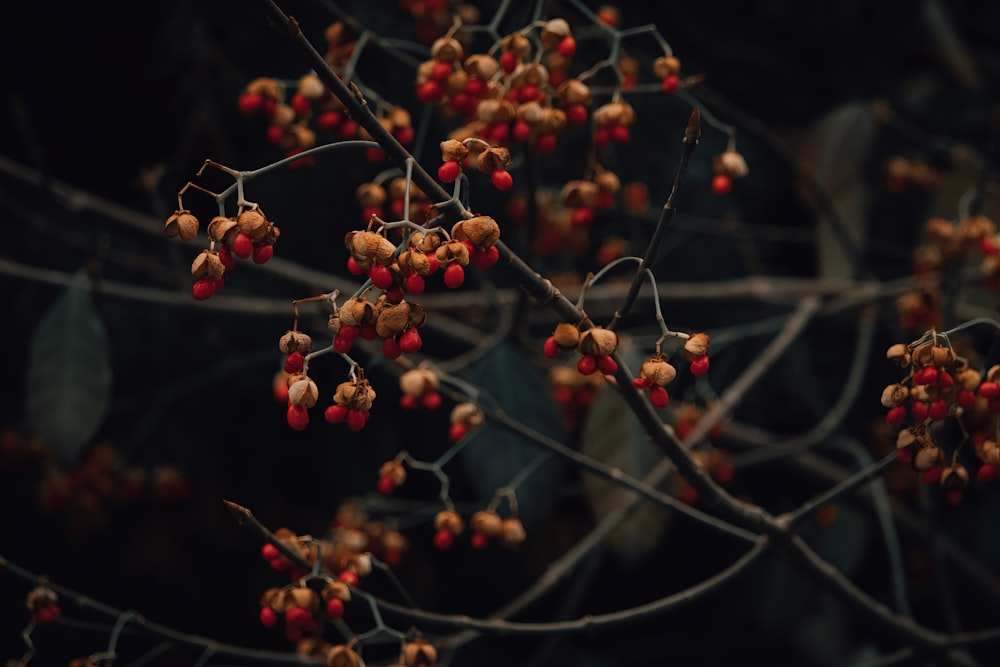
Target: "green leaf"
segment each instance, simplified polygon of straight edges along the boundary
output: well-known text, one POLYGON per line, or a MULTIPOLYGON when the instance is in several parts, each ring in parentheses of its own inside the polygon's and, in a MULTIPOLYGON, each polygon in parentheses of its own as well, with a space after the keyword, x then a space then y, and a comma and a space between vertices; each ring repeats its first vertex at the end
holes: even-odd
MULTIPOLYGON (((640 479, 663 458, 662 452, 651 443, 647 434, 620 394, 607 385, 599 393, 583 424, 581 448, 583 453, 640 479)), ((645 501, 610 535, 610 546, 625 565, 632 565, 652 551, 658 544, 669 524, 670 514, 668 509, 645 501)), ((583 492, 598 521, 630 501, 634 493, 602 477, 588 474, 583 476, 583 492)), ((643 352, 635 347, 628 337, 622 337, 618 348, 630 368, 637 370, 644 360, 643 352)), ((669 488, 674 478, 673 474, 661 486, 669 488)))
POLYGON ((107 414, 111 396, 112 374, 109 345, 105 327, 93 305, 87 277, 81 272, 49 310, 37 327, 30 343, 27 372, 27 415, 29 427, 49 446, 57 462, 67 465, 75 462, 81 449, 95 434, 107 414))

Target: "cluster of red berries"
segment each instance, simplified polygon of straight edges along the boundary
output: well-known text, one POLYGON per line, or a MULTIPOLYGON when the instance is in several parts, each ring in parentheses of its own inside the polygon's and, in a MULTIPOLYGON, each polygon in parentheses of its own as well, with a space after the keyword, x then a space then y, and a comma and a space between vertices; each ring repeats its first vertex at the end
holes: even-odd
POLYGON ((563 322, 557 325, 552 335, 545 341, 543 352, 546 358, 555 359, 561 351, 577 350, 581 356, 577 363, 577 370, 584 375, 590 375, 598 371, 606 375, 614 375, 618 370, 618 364, 611 355, 617 350, 618 338, 616 331, 595 326, 581 332, 578 326, 563 322))
POLYGON ((745 159, 741 154, 733 150, 729 150, 716 156, 712 164, 714 175, 711 185, 713 193, 720 196, 728 194, 732 187, 733 180, 745 177, 749 172, 745 159))
MULTIPOLYGON (((723 486, 729 486, 733 480, 735 472, 727 454, 723 451, 715 448, 695 450, 691 455, 696 465, 710 474, 717 483, 723 486)), ((698 494, 695 488, 682 478, 678 478, 675 494, 680 501, 691 506, 697 505, 698 500, 698 494)))
POLYGON ((977 474, 981 482, 991 481, 997 477, 1000 452, 995 438, 1000 419, 1000 365, 990 368, 985 375, 968 364, 967 360, 957 356, 944 336, 930 333, 913 344, 895 344, 887 352, 887 358, 909 371, 906 378, 883 389, 881 403, 887 408, 886 419, 889 425, 898 427, 910 420, 910 425, 898 432, 896 442, 899 459, 912 465, 921 475, 921 482, 943 488, 948 503, 957 504, 962 501, 964 490, 970 478, 968 470, 957 458, 962 445, 955 448, 949 457, 935 440, 933 425, 954 417, 960 421, 974 452, 982 464, 977 474))
POLYGON ((513 178, 506 169, 511 160, 508 149, 498 146, 485 145, 481 140, 465 140, 449 139, 440 143, 442 155, 442 163, 438 169, 438 178, 445 183, 453 183, 462 172, 463 164, 474 160, 477 170, 489 175, 492 183, 498 189, 504 191, 509 190, 513 185, 513 178))
POLYGON ((439 408, 442 403, 442 398, 438 390, 440 382, 438 375, 429 369, 423 368, 416 368, 405 372, 401 375, 399 384, 402 394, 399 405, 406 410, 414 409, 419 406, 431 410, 439 408))
MULTIPOLYGON (((504 546, 512 547, 522 543, 526 537, 523 525, 515 515, 503 519, 492 510, 482 510, 473 514, 469 521, 469 527, 471 531, 470 544, 474 549, 486 549, 491 539, 498 539, 504 546)), ((456 512, 450 509, 439 512, 434 519, 435 534, 433 540, 435 548, 445 552, 453 547, 455 538, 465 531, 465 520, 456 512)))
MULTIPOLYGON (((191 273, 196 280, 192 286, 192 296, 198 300, 206 300, 221 288, 230 272, 236 268, 236 258, 251 259, 258 264, 266 263, 273 255, 275 243, 280 235, 280 230, 273 222, 269 221, 258 207, 241 211, 236 217, 216 216, 208 224, 207 233, 211 243, 210 248, 202 251, 192 262, 191 273)), ((185 241, 195 238, 200 225, 196 217, 186 210, 176 210, 166 221, 165 232, 168 237, 180 236, 185 241)))
MULTIPOLYGON (((620 181, 614 173, 602 170, 593 180, 572 180, 566 183, 561 190, 560 197, 563 204, 570 212, 569 222, 571 227, 576 228, 587 227, 594 221, 597 210, 606 210, 612 208, 615 203, 615 196, 621 186, 620 181)), ((605 264, 610 262, 606 261, 600 263, 605 264)))
POLYGON ((58 604, 58 596, 54 590, 46 586, 37 586, 28 593, 26 597, 26 606, 31 618, 32 623, 39 625, 44 625, 52 622, 61 616, 61 610, 58 604))

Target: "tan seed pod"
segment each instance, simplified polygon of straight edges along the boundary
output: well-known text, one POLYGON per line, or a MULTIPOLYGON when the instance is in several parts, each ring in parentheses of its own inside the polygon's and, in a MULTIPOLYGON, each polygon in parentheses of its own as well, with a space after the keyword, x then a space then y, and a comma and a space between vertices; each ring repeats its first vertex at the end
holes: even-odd
POLYGON ((902 367, 908 366, 911 362, 912 357, 907 346, 902 343, 897 343, 889 347, 886 353, 887 359, 894 362, 898 365, 902 367))
POLYGON ((707 334, 699 332, 691 335, 685 342, 683 350, 683 355, 686 360, 690 361, 701 356, 707 355, 709 351, 710 338, 707 334))
POLYGON ((411 237, 411 242, 418 249, 427 254, 435 252, 442 242, 441 236, 437 234, 425 234, 422 232, 416 232, 411 237))
POLYGON ((549 107, 542 108, 542 115, 538 125, 539 132, 553 133, 557 133, 565 127, 567 122, 567 117, 565 112, 561 109, 549 107))
POLYGON ((376 320, 376 331, 378 335, 384 338, 389 338, 397 335, 403 332, 409 325, 409 315, 410 307, 407 302, 403 301, 396 305, 386 304, 380 311, 376 320))
POLYGON ((294 605, 307 610, 313 613, 318 610, 319 600, 318 595, 310 588, 303 586, 298 586, 288 591, 294 605))
POLYGON ((612 354, 617 349, 618 341, 618 336, 615 331, 601 327, 593 327, 581 333, 580 341, 578 345, 578 349, 581 354, 596 356, 612 354))
POLYGON ((396 249, 394 244, 383 236, 374 232, 365 231, 355 234, 352 238, 352 249, 353 253, 360 257, 368 259, 379 264, 386 264, 393 258, 396 249))
POLYGON ((716 156, 713 161, 713 170, 717 173, 725 174, 733 178, 741 178, 746 176, 750 172, 744 157, 739 153, 735 151, 727 151, 716 156))
POLYGON ((469 75, 466 71, 459 69, 452 72, 448 77, 446 81, 446 89, 449 94, 453 95, 464 91, 468 85, 469 75))
POLYGON ((274 245, 274 244, 280 236, 280 230, 277 225, 270 221, 267 223, 265 235, 257 243, 264 245, 274 245))
POLYGON ((435 530, 445 530, 454 535, 460 534, 464 528, 464 520, 454 510, 443 510, 436 515, 434 521, 435 530))
POLYGON ((569 24, 565 19, 559 18, 555 18, 547 21, 542 28, 540 35, 540 39, 544 48, 552 50, 557 49, 560 43, 565 37, 570 36, 571 32, 569 24))
POLYGON ((404 483, 407 475, 405 467, 399 461, 391 460, 382 464, 379 471, 379 478, 390 478, 394 485, 398 487, 404 483))
POLYGON ((394 551, 399 552, 403 551, 407 548, 408 544, 407 540, 404 535, 396 531, 388 530, 382 534, 380 539, 382 548, 388 551, 394 551))
POLYGON ((397 259, 397 264, 404 275, 415 274, 422 275, 428 275, 430 272, 430 260, 424 252, 417 250, 406 250, 399 255, 397 259))
POLYGON ((986 381, 991 382, 1000 382, 1000 363, 992 366, 987 370, 986 377, 986 381))
POLYGON ((680 74, 681 64, 678 58, 671 56, 662 56, 653 61, 652 70, 655 77, 661 79, 671 75, 675 76, 680 74))
POLYGON ((325 658, 329 667, 360 667, 361 662, 358 654, 345 645, 337 645, 330 648, 327 652, 325 658))
POLYGON ((474 54, 466 58, 463 66, 465 71, 468 75, 477 77, 488 80, 492 79, 500 70, 500 65, 496 59, 486 54, 474 54))
POLYGON ((969 474, 965 466, 958 464, 945 467, 942 471, 940 483, 944 488, 949 490, 956 489, 960 490, 967 487, 969 480, 969 474))
POLYGON ((291 131, 296 147, 302 150, 307 150, 316 146, 316 135, 314 131, 303 125, 294 125, 291 129, 291 131))
POLYGON ((265 77, 261 77, 251 81, 244 89, 247 94, 259 94, 270 99, 277 99, 281 96, 280 87, 276 80, 265 77))
POLYGON ((889 408, 898 406, 905 402, 909 397, 909 392, 908 388, 900 384, 891 384, 884 388, 881 398, 881 403, 884 407, 889 408))
POLYGON ((594 178, 595 182, 600 189, 605 191, 616 192, 621 188, 621 182, 617 175, 609 171, 603 171, 594 178))
POLYGON ((369 182, 360 185, 357 189, 356 193, 359 204, 364 207, 377 207, 381 206, 385 203, 387 196, 385 189, 380 184, 369 182))
POLYGON ((344 602, 349 602, 351 598, 350 588, 344 583, 340 581, 330 581, 323 588, 321 595, 324 600, 338 599, 344 602))
POLYGON ((199 227, 199 223, 196 217, 186 210, 177 210, 168 218, 165 224, 165 232, 166 236, 171 238, 179 235, 184 241, 188 241, 194 238, 197 234, 199 227))
POLYGON ((956 384, 961 388, 971 391, 975 391, 978 387, 980 382, 980 372, 972 368, 967 368, 957 374, 955 377, 956 384))
POLYGON ((981 445, 977 449, 977 454, 985 463, 1000 464, 1000 447, 995 440, 988 439, 983 441, 981 445))
POLYGON ((986 237, 996 234, 996 226, 994 222, 985 216, 981 215, 975 215, 960 221, 958 228, 958 232, 964 242, 969 243, 975 243, 986 237))
POLYGON ((453 262, 466 267, 470 261, 469 252, 467 246, 460 241, 454 240, 446 243, 438 247, 435 254, 438 261, 441 265, 446 265, 453 262))
POLYGON ((443 37, 436 40, 431 47, 431 54, 436 60, 444 62, 449 62, 463 59, 464 55, 463 47, 459 41, 450 37, 443 37))
POLYGON ((565 322, 559 322, 556 326, 552 335, 559 347, 566 349, 576 348, 579 343, 581 334, 579 330, 575 325, 565 322))
POLYGON ((450 419, 451 423, 462 423, 472 427, 476 427, 482 424, 484 419, 483 413, 475 404, 467 402, 463 402, 455 405, 450 414, 450 419))
POLYGON ((347 300, 340 309, 340 317, 342 325, 357 326, 364 326, 373 322, 376 316, 374 305, 360 296, 347 300))
POLYGON ((277 103, 270 119, 272 124, 284 128, 290 126, 295 120, 297 115, 293 107, 287 104, 281 103, 277 103))
POLYGON ((940 449, 934 445, 930 447, 925 447, 919 450, 914 458, 914 466, 920 471, 926 471, 941 463, 943 455, 940 449))
POLYGON ((288 389, 288 402, 295 405, 303 405, 308 408, 313 408, 318 400, 319 395, 317 386, 313 380, 309 378, 305 378, 290 385, 288 389))
POLYGON ((493 511, 484 510, 474 513, 470 520, 470 527, 473 531, 490 538, 499 536, 501 534, 503 527, 501 518, 493 511))
POLYGON ((423 368, 416 368, 405 372, 400 377, 399 383, 401 391, 405 395, 418 398, 430 391, 436 391, 439 386, 439 378, 433 371, 423 368))
POLYGON ((492 247, 500 237, 500 227, 493 218, 489 216, 482 215, 457 222, 452 228, 451 235, 461 241, 468 241, 481 250, 492 247))
POLYGON ((313 100, 317 100, 324 96, 326 89, 322 82, 316 74, 311 73, 300 77, 298 84, 298 92, 308 99, 313 100))
POLYGON ((418 64, 416 74, 416 82, 419 84, 430 80, 433 76, 434 70, 438 61, 434 59, 429 59, 418 64))
POLYGON ((401 106, 393 106, 388 113, 388 118, 393 128, 402 128, 411 126, 412 120, 410 112, 401 106))
POLYGON ((408 322, 410 326, 418 328, 423 326, 426 323, 427 317, 426 313, 422 306, 416 303, 410 303, 409 317, 408 322))
POLYGON ((560 192, 560 197, 563 204, 568 207, 573 208, 583 207, 592 208, 596 206, 597 200, 599 193, 599 188, 596 183, 584 180, 570 180, 562 188, 560 192))
POLYGON ((589 106, 592 102, 592 95, 588 86, 577 79, 568 79, 560 84, 557 90, 557 95, 563 107, 578 105, 589 106))
POLYGON ((227 245, 231 245, 236 236, 239 231, 237 221, 233 218, 222 216, 214 216, 207 226, 207 233, 210 240, 227 245))
POLYGON ((651 358, 642 364, 639 375, 656 385, 663 386, 667 385, 675 379, 677 373, 675 367, 669 363, 665 357, 660 356, 651 358))
POLYGON ((260 599, 260 605, 263 607, 270 607, 276 611, 280 611, 279 607, 285 593, 279 588, 275 587, 270 588, 265 590, 260 599))
POLYGON ((526 85, 538 86, 542 86, 546 84, 548 80, 548 70, 542 65, 537 63, 526 64, 515 75, 514 83, 515 87, 522 87, 526 85))
POLYGON ((502 147, 497 146, 484 149, 477 157, 476 161, 478 169, 483 173, 490 174, 497 169, 505 168, 510 165, 511 159, 509 149, 502 147))
POLYGON ((540 123, 544 115, 543 107, 538 102, 533 101, 519 104, 516 114, 517 119, 524 122, 533 127, 540 123))
POLYGON ((303 355, 307 355, 312 351, 313 345, 313 341, 309 335, 297 330, 288 330, 279 340, 279 348, 285 355, 298 351, 303 355))
POLYGON ((939 367, 949 367, 955 360, 955 354, 952 348, 941 346, 933 346, 931 351, 932 355, 932 364, 939 367))
POLYGON ((371 574, 373 568, 371 556, 367 552, 356 554, 350 557, 347 564, 347 568, 357 574, 361 577, 365 577, 371 574))
POLYGON ((339 332, 341 325, 341 320, 340 316, 339 311, 334 313, 330 313, 328 317, 328 329, 335 335, 339 332))
POLYGON ((526 538, 526 534, 522 523, 517 517, 507 517, 502 523, 500 538, 503 543, 511 546, 521 544, 526 538))
POLYGON ((925 402, 929 402, 937 397, 938 389, 936 386, 928 385, 917 385, 910 387, 909 391, 911 400, 925 402))
POLYGON ((526 36, 519 33, 514 33, 502 39, 502 47, 504 51, 512 51, 521 59, 528 57, 531 51, 531 43, 526 36))
POLYGON ((897 448, 904 448, 916 443, 917 439, 914 433, 909 429, 902 429, 897 435, 896 444, 897 448))
POLYGON ((935 217, 927 220, 925 224, 925 230, 929 238, 937 242, 943 242, 950 241, 955 232, 955 226, 949 220, 939 217, 935 217))
POLYGON ((422 638, 418 638, 405 644, 403 648, 402 655, 404 661, 405 667, 428 667, 436 662, 437 658, 437 652, 435 647, 422 638))
POLYGON ((218 251, 210 250, 207 249, 198 254, 193 261, 191 267, 191 275, 197 278, 207 277, 213 280, 218 280, 222 278, 225 272, 225 267, 219 257, 218 251))
POLYGON ((266 233, 267 220, 264 214, 258 209, 248 209, 239 214, 237 218, 237 223, 240 231, 242 232, 252 240, 257 241, 261 239, 266 233))

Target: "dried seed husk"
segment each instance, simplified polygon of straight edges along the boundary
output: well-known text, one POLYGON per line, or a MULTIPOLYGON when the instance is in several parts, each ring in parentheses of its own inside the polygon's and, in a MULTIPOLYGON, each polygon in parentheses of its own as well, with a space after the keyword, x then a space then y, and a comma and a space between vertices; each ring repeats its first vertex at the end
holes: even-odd
POLYGON ((404 535, 396 531, 388 530, 382 534, 380 539, 383 549, 390 551, 395 551, 399 552, 405 550, 408 545, 407 540, 404 535))
POLYGON ((263 237, 258 241, 258 245, 274 245, 280 236, 280 230, 278 226, 272 222, 268 221, 266 228, 266 231, 263 237))
POLYGON ((395 305, 386 303, 381 309, 376 320, 376 331, 378 335, 384 338, 389 338, 400 334, 409 324, 410 306, 406 301, 402 301, 395 305))
POLYGON ((964 489, 968 485, 969 479, 969 474, 964 465, 957 464, 943 468, 940 483, 946 489, 964 489))
POLYGON ((191 267, 191 275, 197 278, 205 277, 215 280, 221 279, 225 273, 225 267, 220 259, 217 251, 207 249, 198 254, 193 261, 191 267))
POLYGON ((309 378, 304 378, 290 385, 288 389, 288 402, 295 405, 303 405, 308 408, 313 408, 318 400, 319 395, 317 386, 313 380, 309 378))
POLYGON ((502 47, 504 51, 509 51, 513 52, 521 59, 528 57, 531 51, 531 44, 527 37, 519 33, 514 33, 503 38, 502 43, 502 47))
POLYGON ((446 265, 453 262, 466 267, 470 261, 468 247, 460 241, 454 240, 446 243, 438 247, 435 254, 439 264, 446 265))
POLYGON ((434 253, 441 244, 441 237, 437 234, 425 234, 422 232, 415 232, 411 237, 410 241, 413 246, 426 254, 434 253))
POLYGON ((456 69, 447 77, 446 84, 446 89, 449 94, 453 95, 465 91, 470 77, 468 73, 461 69, 456 69))
POLYGON ((450 414, 450 419, 451 423, 462 423, 472 427, 476 427, 482 424, 484 417, 483 413, 474 403, 464 402, 454 406, 450 414))
POLYGON ((710 338, 707 334, 700 332, 691 335, 685 342, 684 347, 684 358, 689 361, 701 356, 707 355, 709 351, 710 338))
POLYGON ((493 218, 489 216, 482 215, 457 222, 452 228, 451 236, 461 241, 468 241, 478 248, 483 250, 493 246, 500 237, 500 227, 493 218))
POLYGON ((594 181, 600 189, 605 191, 616 192, 620 189, 621 185, 620 179, 615 173, 608 171, 603 171, 595 177, 594 181))
POLYGON ((313 100, 317 100, 324 96, 326 89, 322 82, 316 74, 311 73, 300 77, 298 84, 298 92, 308 99, 313 100))
POLYGON ((284 596, 284 593, 280 588, 272 587, 265 590, 260 599, 260 605, 263 607, 270 607, 276 611, 282 611, 278 608, 284 596))
POLYGON ((376 315, 374 305, 363 298, 359 296, 345 302, 340 309, 340 319, 342 325, 357 326, 363 326, 373 322, 376 315))
POLYGON ((330 581, 323 588, 321 595, 324 600, 338 599, 344 602, 350 601, 351 597, 350 589, 345 583, 338 581, 330 581))
POLYGON ((561 190, 560 195, 561 200, 564 205, 571 208, 585 207, 592 208, 596 206, 598 196, 599 192, 599 188, 596 183, 584 180, 571 180, 566 183, 561 190))
POLYGON ((902 367, 908 366, 911 362, 912 358, 907 345, 900 342, 889 347, 886 353, 887 359, 894 362, 898 365, 902 367))
POLYGON ((510 545, 516 545, 522 543, 526 538, 526 534, 522 523, 517 517, 509 517, 503 520, 500 537, 503 543, 510 545))
POLYGON ((328 329, 335 335, 339 332, 341 325, 341 321, 339 311, 334 313, 330 313, 328 317, 328 329))
POLYGON ((485 54, 473 54, 466 58, 463 65, 465 71, 468 75, 477 77, 488 80, 492 79, 500 69, 499 62, 494 58, 485 54))
POLYGON ((197 234, 199 227, 199 222, 196 217, 186 210, 176 210, 167 220, 165 224, 165 232, 166 236, 171 238, 179 235, 184 241, 188 241, 194 238, 197 234))
POLYGON ((561 322, 556 325, 552 335, 559 347, 566 349, 574 349, 579 343, 581 334, 579 330, 576 326, 566 322, 561 322))
POLYGON ((733 178, 741 178, 746 176, 750 172, 744 157, 739 153, 735 151, 727 151, 716 156, 713 161, 713 170, 717 173, 725 174, 733 178))
POLYGON ((530 101, 519 105, 516 113, 517 119, 524 122, 533 127, 540 123, 543 117, 543 107, 538 102, 530 101))
POLYGON ((559 18, 555 18, 547 21, 543 26, 540 35, 540 39, 544 47, 551 50, 557 49, 563 39, 571 34, 569 23, 565 19, 559 18))
POLYGON ((549 133, 556 133, 563 129, 566 125, 567 121, 566 113, 562 109, 550 107, 545 107, 542 111, 542 115, 537 128, 540 132, 549 133))
POLYGON ((297 330, 288 330, 279 340, 279 349, 286 355, 297 351, 303 355, 307 355, 312 351, 313 345, 313 341, 309 335, 297 330))
POLYGON ((521 68, 515 75, 513 82, 516 87, 522 87, 526 85, 543 86, 548 80, 548 71, 543 65, 536 63, 530 63, 521 68))
POLYGON ((924 471, 928 470, 941 462, 943 456, 941 450, 935 446, 921 448, 917 453, 913 462, 916 469, 920 471, 924 471))
POLYGON ((974 391, 978 388, 980 381, 980 372, 972 368, 967 368, 956 374, 955 379, 956 385, 963 389, 974 391))
POLYGON ((914 444, 917 442, 917 436, 909 429, 903 429, 897 434, 896 444, 897 448, 904 448, 914 444))
POLYGON ((356 652, 344 645, 337 645, 330 648, 327 652, 325 657, 329 667, 360 667, 360 658, 356 652))
POLYGON ((367 553, 357 553, 350 557, 347 564, 347 569, 353 571, 361 577, 365 577, 371 574, 372 570, 372 563, 371 556, 367 553))
POLYGON ((399 486, 404 483, 407 475, 405 467, 398 461, 392 460, 384 463, 380 468, 379 473, 379 477, 383 478, 387 477, 390 478, 395 486, 399 486))
POLYGON ((207 233, 210 240, 230 246, 235 238, 239 231, 238 224, 234 218, 222 216, 214 216, 207 226, 207 233))
POLYGON ((394 244, 383 236, 374 232, 363 231, 359 232, 349 233, 352 254, 354 254, 356 259, 360 257, 379 264, 386 264, 393 258, 396 249, 394 244))
POLYGON ((403 648, 403 656, 405 667, 428 667, 437 661, 437 652, 435 647, 422 638, 417 638, 412 641, 405 644, 403 648))
POLYGON ((294 605, 314 613, 318 610, 319 599, 316 593, 310 588, 303 586, 299 586, 289 590, 288 592, 294 605))
POLYGON ((369 182, 360 185, 355 192, 360 205, 364 207, 377 207, 381 206, 385 203, 387 196, 385 189, 380 184, 369 182))
POLYGON ((411 274, 428 275, 430 271, 430 263, 429 259, 425 253, 419 250, 414 249, 410 249, 402 252, 397 259, 397 263, 402 272, 407 275, 411 274))
POLYGON ((250 94, 259 94, 270 99, 277 99, 281 96, 280 87, 275 79, 264 77, 260 77, 249 82, 244 89, 245 93, 250 94))
POLYGON ((958 228, 958 232, 964 242, 968 243, 973 243, 996 233, 996 225, 992 220, 983 215, 974 215, 960 221, 958 228))
POLYGON ((589 106, 592 102, 592 95, 587 85, 577 79, 568 79, 558 86, 557 93, 558 97, 561 103, 564 107, 578 105, 589 106))
POLYGON ((437 375, 428 369, 420 368, 412 369, 402 374, 399 382, 402 393, 408 396, 415 397, 420 397, 429 391, 434 391, 438 389, 439 385, 439 379, 437 375))
POLYGON ((470 528, 474 531, 489 537, 495 537, 501 534, 503 528, 501 518, 494 512, 486 510, 475 512, 470 520, 470 528))
POLYGON ((909 389, 902 385, 898 384, 891 384, 884 388, 881 398, 881 402, 884 407, 891 408, 903 404, 909 397, 909 389))
POLYGON ((942 368, 950 366, 955 360, 956 356, 953 349, 942 346, 933 346, 932 351, 932 363, 937 366, 942 368))
POLYGON ((601 327, 593 327, 581 333, 578 349, 581 354, 594 356, 609 355, 616 351, 618 343, 618 337, 615 331, 601 327))
POLYGON ((652 70, 655 77, 661 79, 673 75, 675 76, 679 74, 681 69, 681 64, 679 59, 673 56, 662 56, 653 61, 652 70))
POLYGON ((509 149, 502 147, 497 146, 484 149, 477 157, 476 161, 478 169, 483 173, 490 174, 497 169, 504 168, 510 165, 511 159, 509 149))
POLYGON ((435 530, 445 530, 454 535, 460 534, 464 528, 464 520, 454 510, 443 510, 436 515, 434 521, 435 530))
POLYGON ((421 327, 426 323, 427 317, 426 312, 420 304, 410 302, 409 307, 410 305, 409 317, 408 321, 410 326, 417 328, 421 327))
POLYGON ((1000 464, 1000 447, 995 440, 988 439, 983 441, 981 445, 977 449, 977 455, 986 463, 990 463, 995 465, 1000 464))
POLYGON ((266 228, 267 220, 263 213, 258 209, 248 209, 239 214, 237 218, 237 223, 240 230, 253 241, 259 241, 266 233, 266 228))
POLYGON ((296 118, 296 113, 293 107, 284 103, 277 103, 270 119, 272 124, 281 127, 286 128, 292 125, 296 118))
POLYGON ((464 51, 460 42, 454 38, 448 37, 442 37, 435 40, 431 47, 431 52, 432 56, 439 61, 446 62, 461 60, 464 56, 464 51))
POLYGON ((925 231, 930 238, 938 242, 949 241, 955 232, 955 227, 949 220, 939 217, 932 217, 925 222, 925 231))
POLYGON ((307 150, 316 146, 316 133, 309 128, 303 125, 296 124, 290 129, 296 146, 302 150, 307 150))
MULTIPOLYGON (((667 385, 675 379, 677 373, 675 367, 667 361, 665 357, 659 356, 651 358, 642 364, 639 375, 656 385, 663 386, 667 385)), ((700 418, 700 410, 698 415, 700 418)))

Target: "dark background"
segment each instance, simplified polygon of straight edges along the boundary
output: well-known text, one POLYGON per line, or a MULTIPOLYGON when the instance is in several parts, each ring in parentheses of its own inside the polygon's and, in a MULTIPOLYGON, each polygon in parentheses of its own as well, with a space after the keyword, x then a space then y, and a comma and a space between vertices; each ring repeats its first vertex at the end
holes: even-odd
MULTIPOLYGON (((371 492, 376 467, 401 445, 434 453, 444 418, 405 415, 374 425, 359 437, 318 423, 303 434, 290 432, 270 394, 271 377, 282 361, 275 344, 292 319, 212 312, 204 308, 160 306, 98 294, 94 300, 109 333, 115 378, 113 407, 97 439, 111 441, 124 465, 179 467, 191 492, 178 501, 157 501, 148 489, 136 504, 108 503, 98 521, 75 509, 45 513, 35 507, 42 470, 22 461, 0 469, 0 555, 95 598, 179 629, 249 646, 286 647, 278 634, 258 632, 256 603, 263 588, 284 583, 257 558, 258 542, 224 511, 223 497, 247 505, 268 525, 321 535, 343 497, 371 492)), ((994 38, 1000 7, 989 2, 769 3, 620 3, 625 26, 655 23, 681 58, 686 72, 707 74, 703 98, 720 119, 737 124, 753 177, 723 201, 708 194, 711 156, 725 148, 725 137, 707 127, 680 200, 682 225, 658 274, 664 280, 713 280, 751 275, 813 276, 817 262, 809 238, 816 213, 799 191, 795 172, 762 134, 740 127, 751 117, 776 136, 796 139, 841 105, 886 99, 903 123, 878 129, 869 144, 843 150, 872 184, 867 243, 857 259, 862 271, 885 280, 910 273, 910 248, 934 199, 924 191, 891 197, 878 189, 886 157, 904 153, 948 172, 954 146, 989 147, 995 113, 1000 55, 994 38), (977 86, 962 81, 940 49, 942 20, 928 18, 928 6, 943 10, 978 70, 977 86), (697 234, 697 216, 743 220, 754 250, 746 255, 746 239, 697 234)), ((208 157, 236 168, 254 168, 281 157, 263 138, 263 123, 238 115, 235 102, 245 83, 258 75, 294 79, 306 71, 298 52, 266 19, 262 4, 230 1, 114 5, 18 3, 3 10, 0 154, 38 173, 161 220, 173 210, 176 192, 208 157)), ((839 644, 840 657, 860 650, 867 638, 835 605, 770 597, 788 583, 763 571, 692 609, 612 633, 576 638, 556 647, 554 664, 635 664, 672 659, 681 664, 819 664, 820 647, 839 644), (823 642, 810 634, 819 626, 827 629, 823 642)), ((1 257, 22 264, 185 292, 191 248, 137 231, 5 172, 0 173, 1 257)), ((400 575, 426 609, 485 615, 530 581, 589 524, 588 511, 567 471, 542 535, 521 554, 457 552, 438 557, 417 546, 400 575)), ((358 219, 353 189, 380 169, 357 157, 321 159, 314 170, 284 170, 254 184, 253 194, 283 226, 278 256, 344 276, 341 237, 358 219)), ((621 608, 679 589, 731 562, 731 545, 678 520, 659 549, 630 568, 603 557, 574 586, 589 586, 576 614, 621 608)), ((779 433, 809 429, 837 393, 856 324, 848 316, 811 333, 767 383, 768 393, 749 397, 738 416, 779 433)), ((26 354, 35 326, 62 288, 4 274, 4 400, 0 406, 0 426, 23 439, 26 354)), ((641 142, 607 156, 624 181, 647 181, 655 208, 668 191, 689 106, 678 100, 636 96, 641 142)), ((781 509, 816 490, 812 482, 780 466, 741 477, 739 490, 772 509, 781 509)), ((875 361, 847 428, 862 437, 879 409, 875 395, 893 375, 881 365, 881 349, 903 335, 889 307, 880 315, 875 361)), ((733 303, 720 310, 696 301, 677 303, 667 318, 680 329, 713 328, 770 315, 782 309, 757 303, 733 303)), ((37 631, 38 664, 55 664, 102 649, 107 635, 58 626, 37 631)), ((413 110, 412 73, 373 47, 358 67, 365 82, 413 110)), ((3 576, 0 585, 0 658, 19 656, 25 583, 3 576)), ((391 1, 339 4, 380 34, 415 40, 411 19, 391 1)), ((286 300, 310 295, 301 284, 249 269, 226 286, 231 292, 286 300)), ((486 640, 459 656, 462 664, 510 664, 534 654, 539 640, 486 640)), ((985 558, 994 553, 993 542, 973 531, 996 498, 984 491, 976 509, 944 514, 943 525, 985 558)), ((856 577, 881 596, 887 589, 880 547, 858 539, 856 577)), ((574 177, 579 159, 571 147, 530 167, 550 186, 574 177)), ((286 4, 316 43, 333 16, 320 2, 286 4)), ((941 626, 940 597, 914 575, 918 619, 941 626)), ((720 375, 735 374, 765 343, 757 338, 722 359, 720 375)), ((474 201, 487 211, 503 211, 504 198, 474 184, 474 201)), ((980 602, 975 587, 958 578, 954 583, 961 609, 980 602)), ((213 214, 210 202, 193 192, 185 201, 204 221, 213 214)), ((656 44, 639 39, 629 52, 648 63, 656 44)), ((559 607, 564 589, 531 613, 542 619, 559 607)), ((390 375, 376 367, 385 402, 396 399, 390 375)), ((432 147, 451 125, 435 117, 427 145, 432 147)), ((472 483, 457 473, 455 495, 472 499, 472 483)), ((430 337, 427 349, 446 355, 455 343, 430 337)), ((414 498, 430 499, 433 488, 409 487, 414 498)), ((431 168, 439 159, 431 148, 418 157, 431 168)), ((546 335, 548 322, 528 329, 528 337, 546 335)), ((644 229, 634 220, 627 229, 640 238, 644 229)), ((581 268, 553 262, 552 271, 581 268)), ((996 620, 995 602, 983 614, 996 620)))

